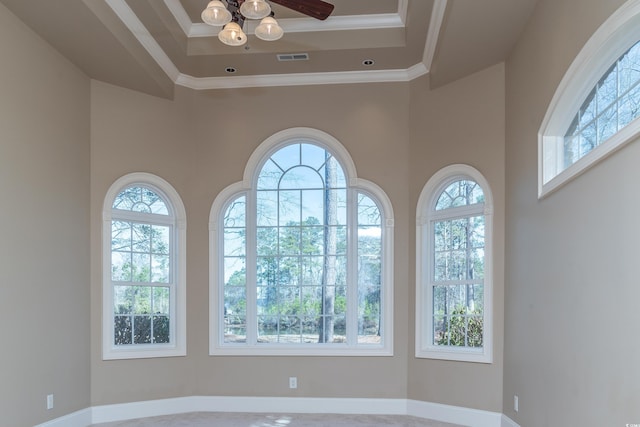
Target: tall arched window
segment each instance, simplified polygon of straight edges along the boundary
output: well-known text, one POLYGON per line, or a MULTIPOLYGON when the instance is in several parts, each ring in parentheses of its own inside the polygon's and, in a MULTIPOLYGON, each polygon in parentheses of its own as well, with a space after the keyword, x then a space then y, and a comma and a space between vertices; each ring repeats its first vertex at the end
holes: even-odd
POLYGON ((417 212, 417 226, 416 357, 432 358, 490 363, 492 358, 492 199, 488 184, 478 171, 468 165, 452 165, 441 170, 428 181, 420 196, 417 212))
POLYGON ((181 356, 186 354, 185 301, 185 283, 186 217, 183 205, 178 195, 171 185, 157 176, 144 173, 133 173, 120 178, 111 186, 105 198, 103 212, 103 359, 119 359, 153 357, 181 356))
POLYGON ((392 353, 392 258, 393 224, 391 205, 381 189, 372 183, 356 178, 354 165, 341 144, 327 134, 312 129, 296 128, 278 133, 263 143, 252 156, 245 171, 245 180, 226 188, 213 203, 210 219, 211 240, 211 354, 388 355, 392 353))
POLYGON ((550 104, 539 133, 539 196, 543 197, 583 172, 640 135, 640 41, 640 0, 630 0, 614 13, 592 36, 575 59, 562 80, 550 104))

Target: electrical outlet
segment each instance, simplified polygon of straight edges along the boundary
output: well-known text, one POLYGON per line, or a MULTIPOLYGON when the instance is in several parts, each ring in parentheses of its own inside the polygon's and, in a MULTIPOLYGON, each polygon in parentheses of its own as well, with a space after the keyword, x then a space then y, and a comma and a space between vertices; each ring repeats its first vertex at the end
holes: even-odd
POLYGON ((519 397, 516 395, 514 395, 514 411, 517 412, 519 411, 519 397))
POLYGON ((46 402, 47 410, 49 410, 53 409, 54 405, 54 396, 53 394, 49 394, 46 398, 46 402))
POLYGON ((297 387, 297 377, 289 377, 289 388, 292 389, 296 389, 297 387))

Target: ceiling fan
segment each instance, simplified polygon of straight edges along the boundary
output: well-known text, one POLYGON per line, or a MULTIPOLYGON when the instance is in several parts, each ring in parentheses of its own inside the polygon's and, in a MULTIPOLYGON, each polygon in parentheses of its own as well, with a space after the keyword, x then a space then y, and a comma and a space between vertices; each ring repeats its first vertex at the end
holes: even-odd
POLYGON ((321 0, 270 0, 272 2, 309 16, 321 20, 325 20, 332 12, 334 8, 334 5, 321 0))
MULTIPOLYGON (((223 27, 217 37, 225 44, 232 46, 239 46, 246 43, 247 37, 242 28, 246 19, 261 19, 260 23, 255 29, 255 35, 259 38, 266 41, 275 41, 282 37, 283 31, 275 19, 269 3, 265 0, 226 0, 226 6, 221 0, 211 0, 201 15, 203 21, 209 25, 223 27)), ((334 9, 334 5, 322 0, 269 0, 274 3, 319 20, 324 20, 328 18, 334 9)))

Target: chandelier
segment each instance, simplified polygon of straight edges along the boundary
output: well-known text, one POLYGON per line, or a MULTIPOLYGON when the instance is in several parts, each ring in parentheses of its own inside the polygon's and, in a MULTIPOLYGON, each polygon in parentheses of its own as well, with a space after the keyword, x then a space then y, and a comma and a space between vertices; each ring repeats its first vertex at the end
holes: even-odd
POLYGON ((201 15, 203 22, 210 25, 218 27, 223 27, 218 34, 219 40, 223 43, 230 46, 240 46, 245 44, 247 40, 247 36, 242 29, 244 25, 245 20, 261 20, 255 29, 255 34, 259 39, 267 41, 274 41, 279 39, 283 36, 283 31, 274 18, 269 4, 264 0, 226 0, 226 6, 221 0, 214 0, 209 2, 207 6, 201 15))

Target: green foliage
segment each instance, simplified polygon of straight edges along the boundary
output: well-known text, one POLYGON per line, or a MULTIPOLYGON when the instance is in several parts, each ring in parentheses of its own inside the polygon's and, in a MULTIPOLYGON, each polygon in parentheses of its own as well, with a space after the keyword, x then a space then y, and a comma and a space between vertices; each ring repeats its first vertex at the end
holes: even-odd
POLYGON ((470 310, 464 306, 460 306, 453 311, 449 316, 445 316, 441 324, 436 326, 437 330, 434 342, 438 345, 444 345, 464 347, 482 347, 483 343, 483 318, 481 310, 470 310))
POLYGON ((170 342, 170 321, 168 316, 124 316, 120 315, 114 317, 114 345, 145 344, 155 343, 157 344, 170 342))

